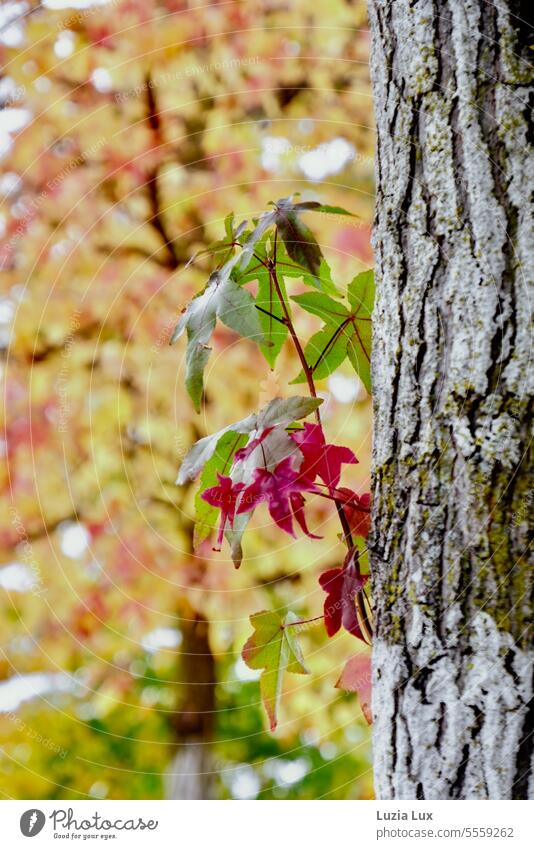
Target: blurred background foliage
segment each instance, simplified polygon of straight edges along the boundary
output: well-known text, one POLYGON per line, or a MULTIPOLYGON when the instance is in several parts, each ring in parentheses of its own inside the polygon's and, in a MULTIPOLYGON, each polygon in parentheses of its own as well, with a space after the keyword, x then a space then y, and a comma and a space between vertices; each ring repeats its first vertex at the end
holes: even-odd
MULTIPOLYGON (((268 734, 256 678, 239 657, 250 628, 248 615, 263 608, 290 608, 303 617, 319 615, 324 600, 316 576, 341 558, 336 521, 322 503, 309 505, 310 525, 321 528, 322 541, 284 539, 260 509, 245 539, 245 562, 236 574, 226 552, 192 551, 193 487, 180 490, 173 485, 180 460, 194 440, 245 415, 284 388, 299 369, 289 348, 272 375, 255 347, 219 326, 208 371, 206 409, 196 416, 183 388, 183 344, 170 348, 167 342, 184 303, 206 282, 208 260, 183 268, 193 253, 222 235, 224 217, 231 211, 250 221, 271 200, 294 193, 351 209, 354 220, 319 215, 309 221, 340 285, 373 263, 369 241, 373 194, 373 136, 365 4, 357 0, 254 0, 221 2, 45 0, 42 4, 6 2, 0 12, 0 286, 0 340, 3 389, 0 482, 0 792, 7 798, 156 798, 199 794, 225 798, 371 798, 369 733, 356 698, 333 688, 345 659, 359 649, 348 633, 328 641, 321 626, 304 631, 301 639, 312 676, 286 678, 279 730, 268 734)), ((322 383, 327 438, 352 447, 361 461, 346 477, 359 493, 368 489, 371 409, 367 394, 348 366, 322 383)), ((310 335, 314 319, 303 316, 299 330, 310 335)))

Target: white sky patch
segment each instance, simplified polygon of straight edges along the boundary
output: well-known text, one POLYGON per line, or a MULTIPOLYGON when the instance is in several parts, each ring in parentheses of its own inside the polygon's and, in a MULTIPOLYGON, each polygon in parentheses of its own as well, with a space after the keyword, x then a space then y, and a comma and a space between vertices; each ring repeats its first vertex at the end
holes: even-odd
POLYGON ((30 110, 19 108, 8 108, 0 111, 0 158, 8 153, 11 149, 13 142, 12 135, 24 127, 30 120, 32 116, 30 110))
POLYGON ((340 173, 355 156, 356 151, 353 145, 342 137, 336 137, 330 141, 322 144, 315 148, 300 155, 298 159, 298 166, 308 179, 315 182, 322 180, 329 176, 340 173))
POLYGON ((51 254, 56 258, 62 257, 67 255, 71 249, 72 243, 69 239, 64 239, 52 245, 51 250, 51 254))
POLYGON ((0 301, 0 349, 4 349, 8 347, 10 342, 12 321, 15 313, 15 305, 13 301, 3 297, 0 301))
POLYGON ((13 318, 15 309, 15 305, 12 300, 8 299, 0 299, 0 324, 10 324, 13 318))
POLYGON ((243 800, 248 800, 255 799, 261 788, 261 783, 259 778, 255 771, 249 766, 242 765, 230 773, 227 778, 231 793, 234 799, 243 800))
POLYGON ((281 163, 281 159, 291 148, 291 143, 287 138, 279 136, 265 136, 261 141, 261 154, 260 158, 262 167, 269 172, 276 172, 280 169, 281 163))
POLYGON ((1 111, 0 114, 0 132, 4 133, 5 132, 10 133, 17 132, 25 126, 31 118, 31 113, 29 110, 21 108, 9 108, 1 111))
POLYGON ((9 47, 17 47, 23 44, 24 38, 24 31, 22 25, 24 14, 28 8, 28 3, 23 3, 9 2, 0 7, 0 42, 9 47))
POLYGON ((74 50, 74 34, 69 30, 63 30, 58 37, 54 45, 54 52, 58 58, 66 58, 72 54, 74 50))
POLYGON ((302 780, 309 771, 310 767, 308 760, 305 758, 298 758, 294 760, 276 759, 270 762, 266 766, 266 770, 278 785, 285 787, 290 786, 302 780))
POLYGON ((21 185, 20 177, 14 172, 5 172, 0 178, 0 192, 4 198, 5 198, 17 192, 21 185))
POLYGON ((3 133, 0 127, 0 159, 7 155, 11 149, 13 144, 11 137, 8 133, 3 133))
POLYGON ((103 93, 109 92, 112 88, 112 80, 108 71, 103 68, 96 68, 91 75, 91 81, 95 89, 100 92, 103 93))
POLYGON ((363 743, 366 739, 366 733, 363 728, 359 725, 355 724, 348 724, 344 731, 344 735, 346 739, 349 743, 356 744, 363 743))
POLYGON ((312 728, 308 728, 303 730, 300 734, 300 738, 303 743, 308 746, 318 746, 320 739, 319 733, 316 729, 312 728))
POLYGON ((26 294, 26 289, 24 284, 20 283, 12 286, 10 292, 12 298, 15 302, 19 303, 27 299, 26 294))
POLYGON ((234 673, 238 681, 253 681, 258 680, 261 674, 261 670, 257 670, 249 668, 240 656, 235 663, 233 669, 234 673))
POLYGON ((74 689, 74 684, 70 678, 62 673, 33 673, 14 676, 9 679, 0 683, 0 712, 8 712, 17 710, 22 703, 52 692, 68 692, 74 689))
POLYGON ((336 756, 337 752, 337 746, 333 742, 327 741, 320 746, 320 753, 324 760, 332 760, 336 756))
POLYGON ((42 4, 45 8, 54 9, 64 9, 68 8, 81 9, 85 9, 94 6, 104 6, 113 0, 43 0, 42 4))
POLYGON ((106 783, 101 781, 97 781, 90 787, 89 794, 93 797, 99 799, 104 799, 107 795, 109 791, 109 787, 106 783))
POLYGON ((31 590, 37 583, 34 573, 31 568, 26 565, 18 563, 12 563, 0 568, 0 587, 6 590, 16 592, 26 592, 31 590))
POLYGON ((178 647, 182 641, 182 634, 177 628, 160 627, 148 632, 144 637, 141 644, 146 651, 153 653, 161 649, 172 649, 178 647))
POLYGON ((48 92, 51 88, 51 83, 47 76, 41 76, 34 80, 34 86, 36 90, 42 93, 48 92))
POLYGON ((5 106, 6 102, 11 103, 21 98, 26 90, 22 86, 18 86, 14 79, 8 76, 5 76, 0 79, 0 99, 5 106))
POLYGON ((64 522, 60 527, 60 547, 63 554, 72 559, 77 559, 84 553, 89 545, 91 537, 88 531, 82 524, 73 522, 64 522))
POLYGON ((367 393, 361 381, 357 375, 350 377, 340 374, 332 374, 328 380, 328 388, 335 400, 344 404, 363 400, 367 397, 367 393))
POLYGON ((314 129, 315 123, 312 119, 308 118, 304 118, 299 121, 298 126, 299 131, 304 134, 308 134, 314 129))

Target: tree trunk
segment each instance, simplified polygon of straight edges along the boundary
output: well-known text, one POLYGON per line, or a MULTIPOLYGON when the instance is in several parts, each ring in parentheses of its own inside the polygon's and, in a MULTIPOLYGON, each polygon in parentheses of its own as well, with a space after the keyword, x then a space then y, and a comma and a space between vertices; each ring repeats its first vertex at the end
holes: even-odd
POLYGON ((532 495, 528 478, 529 422, 532 412, 531 324, 533 246, 529 205, 533 160, 529 153, 528 94, 533 72, 528 63, 529 27, 516 16, 526 17, 526 3, 453 0, 447 2, 370 0, 373 81, 377 127, 377 208, 374 238, 378 287, 374 326, 373 372, 375 405, 374 482, 374 523, 371 557, 377 624, 373 655, 374 760, 378 799, 521 799, 534 797, 532 770, 534 727, 532 624, 532 578, 528 570, 528 524, 532 495))
POLYGON ((181 629, 183 639, 180 655, 180 695, 178 707, 171 719, 177 742, 177 750, 166 778, 166 797, 170 799, 193 800, 210 799, 214 797, 214 786, 216 774, 212 747, 215 710, 215 664, 209 641, 209 629, 207 620, 199 613, 193 610, 184 602, 182 606, 181 629))

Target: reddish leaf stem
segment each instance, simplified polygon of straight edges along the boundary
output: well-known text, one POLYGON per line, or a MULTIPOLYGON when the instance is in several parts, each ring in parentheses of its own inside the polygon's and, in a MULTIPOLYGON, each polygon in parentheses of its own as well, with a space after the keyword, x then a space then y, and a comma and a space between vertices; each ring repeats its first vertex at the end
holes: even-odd
POLYGON ((324 616, 322 615, 306 619, 287 623, 282 627, 293 627, 300 626, 324 620, 324 616))
MULTIPOLYGON (((277 253, 277 241, 278 231, 276 228, 274 239, 274 258, 267 261, 270 277, 281 304, 286 323, 310 391, 311 397, 317 397, 313 376, 313 370, 307 363, 302 346, 297 334, 279 282, 276 269, 277 253)), ((356 596, 356 605, 361 623, 363 633, 369 643, 372 639, 372 626, 367 613, 363 593, 359 592, 356 596)), ((333 497, 342 529, 344 540, 349 550, 354 546, 351 530, 341 501, 333 497)), ((315 415, 318 425, 322 426, 319 410, 317 408, 315 415)))

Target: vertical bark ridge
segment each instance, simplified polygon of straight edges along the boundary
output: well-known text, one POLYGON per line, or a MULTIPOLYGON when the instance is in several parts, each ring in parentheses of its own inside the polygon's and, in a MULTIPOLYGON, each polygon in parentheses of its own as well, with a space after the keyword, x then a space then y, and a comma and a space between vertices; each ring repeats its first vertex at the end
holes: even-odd
POLYGON ((532 125, 528 106, 534 80, 528 52, 530 29, 523 19, 526 4, 477 0, 370 0, 369 11, 373 42, 372 68, 377 128, 377 208, 374 239, 378 282, 374 321, 373 376, 375 397, 373 583, 377 623, 374 657, 375 773, 378 798, 527 798, 533 795, 533 583, 529 567, 532 496, 529 479, 533 385, 531 317, 534 244, 532 237, 532 125))

